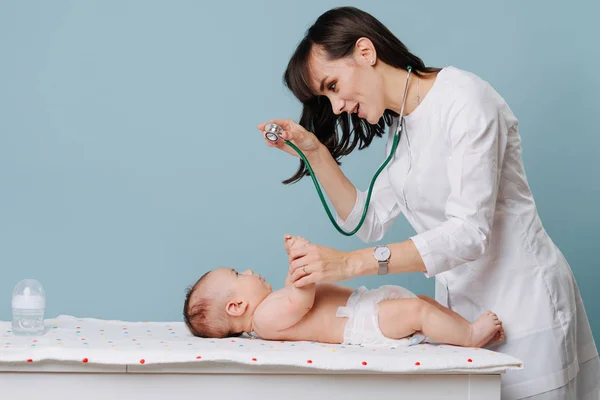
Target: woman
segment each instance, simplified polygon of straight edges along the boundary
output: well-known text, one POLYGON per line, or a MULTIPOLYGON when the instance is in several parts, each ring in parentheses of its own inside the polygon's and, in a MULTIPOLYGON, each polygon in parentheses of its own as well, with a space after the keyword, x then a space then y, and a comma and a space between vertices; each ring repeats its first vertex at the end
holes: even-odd
MULTIPOLYGON (((289 120, 271 120, 284 126, 283 138, 291 141, 305 154, 337 213, 341 227, 350 230, 358 226, 367 194, 356 189, 340 170, 337 160, 357 147, 366 147, 390 125, 386 154, 390 152, 394 133, 401 120, 399 115, 404 104, 402 134, 394 157, 377 179, 364 223, 357 234, 364 242, 380 241, 396 218, 402 213, 418 233, 404 242, 346 252, 312 244, 289 256, 296 284, 341 281, 364 275, 421 271, 436 278, 436 299, 471 321, 485 310, 494 310, 503 321, 507 340, 495 349, 523 360, 526 369, 507 373, 503 378, 503 398, 570 399, 600 399, 600 361, 580 295, 569 264, 542 227, 523 167, 518 122, 500 95, 486 82, 472 74, 455 68, 428 68, 374 17, 355 8, 344 7, 325 12, 308 31, 290 60, 285 75, 286 85, 304 105, 299 123, 289 120)), ((295 182, 308 174, 302 160, 299 171, 285 183, 295 182)), ((274 143, 267 144, 297 156, 296 152, 281 141, 274 143)), ((257 127, 265 131, 265 122, 257 127)))

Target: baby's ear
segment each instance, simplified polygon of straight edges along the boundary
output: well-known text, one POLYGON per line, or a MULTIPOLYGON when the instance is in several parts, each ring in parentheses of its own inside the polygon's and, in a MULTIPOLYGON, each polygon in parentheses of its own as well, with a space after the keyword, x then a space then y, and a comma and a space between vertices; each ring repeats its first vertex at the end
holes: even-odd
POLYGON ((229 300, 226 306, 226 311, 229 316, 238 317, 243 315, 246 311, 248 306, 247 302, 243 301, 229 300))

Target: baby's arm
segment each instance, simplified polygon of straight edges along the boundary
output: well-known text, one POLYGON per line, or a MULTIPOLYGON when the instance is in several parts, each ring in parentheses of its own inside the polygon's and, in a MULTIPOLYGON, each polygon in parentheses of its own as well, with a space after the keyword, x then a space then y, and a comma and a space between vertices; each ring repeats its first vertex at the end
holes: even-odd
MULTIPOLYGON (((298 288, 291 284, 290 279, 290 274, 288 273, 285 283, 285 287, 272 293, 263 301, 257 309, 254 315, 254 324, 264 330, 273 331, 281 331, 291 327, 301 320, 304 316, 312 307, 314 303, 316 288, 316 284, 311 284, 298 288)), ((303 238, 299 237, 286 236, 285 241, 287 251, 296 246, 302 246, 309 242, 303 238)))
POLYGON ((315 299, 316 284, 311 284, 300 288, 290 285, 276 291, 271 294, 259 305, 254 314, 254 318, 253 322, 258 334, 265 337, 265 332, 279 332, 291 327, 301 320, 312 307, 315 299))

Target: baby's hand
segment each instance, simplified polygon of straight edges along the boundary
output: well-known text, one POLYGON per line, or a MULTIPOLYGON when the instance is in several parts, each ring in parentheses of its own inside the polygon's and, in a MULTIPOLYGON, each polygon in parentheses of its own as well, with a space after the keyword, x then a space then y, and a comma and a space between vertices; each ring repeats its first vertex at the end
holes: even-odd
POLYGON ((288 255, 290 254, 290 250, 301 247, 305 246, 310 243, 309 241, 301 236, 292 236, 287 234, 284 236, 285 248, 288 255))

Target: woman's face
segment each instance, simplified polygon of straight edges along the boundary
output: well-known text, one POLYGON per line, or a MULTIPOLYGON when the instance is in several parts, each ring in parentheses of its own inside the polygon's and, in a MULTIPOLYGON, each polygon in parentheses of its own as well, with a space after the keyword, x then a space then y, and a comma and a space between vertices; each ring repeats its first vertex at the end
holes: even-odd
POLYGON ((384 114, 385 108, 383 92, 382 77, 376 70, 375 66, 372 62, 376 61, 374 51, 366 51, 359 46, 359 42, 353 55, 342 59, 334 60, 329 60, 325 52, 317 46, 314 47, 309 61, 309 68, 313 90, 317 93, 328 97, 332 105, 333 112, 337 115, 343 112, 352 113, 358 113, 359 118, 364 118, 371 124, 376 124, 384 114))

